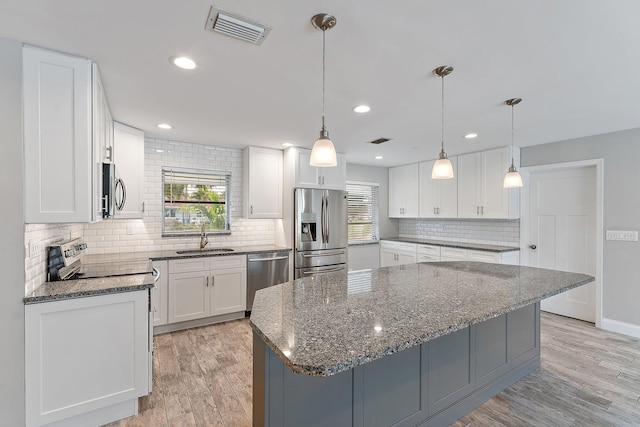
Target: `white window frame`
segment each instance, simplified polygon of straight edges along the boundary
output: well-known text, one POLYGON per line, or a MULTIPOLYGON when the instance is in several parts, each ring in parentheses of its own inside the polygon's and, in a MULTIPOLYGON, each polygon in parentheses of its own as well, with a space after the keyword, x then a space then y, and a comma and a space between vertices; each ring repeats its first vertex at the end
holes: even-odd
MULTIPOLYGON (((371 239, 361 239, 355 240, 349 239, 348 243, 351 245, 378 243, 380 239, 379 232, 379 215, 380 211, 379 202, 380 204, 379 195, 379 189, 380 185, 379 183, 359 181, 347 181, 346 183, 347 193, 349 193, 349 186, 359 186, 370 187, 376 190, 372 193, 375 199, 371 204, 372 209, 371 228, 371 239)), ((348 205, 347 212, 349 212, 349 205, 351 200, 348 194, 347 199, 348 205)), ((349 225, 351 225, 348 218, 348 230, 347 234, 349 235, 349 225)))

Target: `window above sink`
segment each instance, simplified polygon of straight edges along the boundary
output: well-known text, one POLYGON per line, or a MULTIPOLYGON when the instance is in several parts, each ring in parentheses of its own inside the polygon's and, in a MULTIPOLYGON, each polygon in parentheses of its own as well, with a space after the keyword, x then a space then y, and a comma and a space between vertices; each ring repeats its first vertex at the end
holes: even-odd
POLYGON ((187 169, 162 168, 163 200, 162 233, 163 237, 174 236, 193 236, 200 235, 203 223, 206 234, 230 234, 230 211, 229 207, 231 174, 227 172, 187 169))

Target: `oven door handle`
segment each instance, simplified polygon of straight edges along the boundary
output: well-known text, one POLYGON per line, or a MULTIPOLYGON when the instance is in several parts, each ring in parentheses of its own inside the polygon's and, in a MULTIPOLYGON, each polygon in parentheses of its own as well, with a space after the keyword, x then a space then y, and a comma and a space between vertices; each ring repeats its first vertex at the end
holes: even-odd
POLYGON ((310 271, 305 271, 304 270, 303 275, 312 275, 325 273, 332 272, 344 271, 344 268, 337 268, 335 269, 322 270, 314 271, 308 272, 310 271))

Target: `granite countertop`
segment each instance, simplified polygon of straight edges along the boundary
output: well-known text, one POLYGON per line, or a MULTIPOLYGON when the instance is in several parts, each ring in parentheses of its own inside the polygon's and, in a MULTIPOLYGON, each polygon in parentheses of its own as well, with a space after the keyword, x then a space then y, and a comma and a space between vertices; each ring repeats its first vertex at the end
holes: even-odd
POLYGON ((201 257, 243 255, 257 253, 280 251, 291 251, 291 248, 274 245, 262 245, 258 246, 222 246, 219 248, 208 246, 205 251, 197 251, 197 247, 185 249, 181 249, 150 251, 141 251, 112 254, 94 254, 85 256, 82 263, 101 263, 106 262, 129 261, 137 259, 165 260, 194 258, 201 257), (234 251, 222 252, 211 252, 221 248, 230 248, 234 251), (179 254, 176 252, 185 250, 192 250, 197 252, 186 254, 179 254))
POLYGON ((316 276, 297 280, 260 290, 256 294, 251 316, 251 327, 285 363, 294 372, 317 376, 330 376, 486 320, 493 318, 594 280, 592 276, 529 267, 469 262, 434 262, 316 276))
POLYGON ((486 244, 472 243, 448 241, 440 240, 406 237, 394 237, 390 238, 382 238, 381 240, 421 244, 465 249, 480 250, 491 252, 496 252, 500 253, 504 252, 519 251, 519 247, 506 246, 486 244))
POLYGON ((143 290, 151 288, 154 284, 152 274, 137 274, 131 275, 84 279, 47 282, 42 285, 32 293, 24 298, 24 303, 29 304, 96 296, 100 295, 143 290))

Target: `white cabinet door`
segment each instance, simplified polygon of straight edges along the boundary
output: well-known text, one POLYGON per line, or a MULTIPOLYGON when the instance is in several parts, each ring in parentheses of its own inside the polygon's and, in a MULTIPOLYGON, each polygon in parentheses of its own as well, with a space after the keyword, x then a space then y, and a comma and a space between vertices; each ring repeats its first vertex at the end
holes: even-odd
POLYGON ((414 264, 418 261, 417 260, 416 252, 405 252, 399 251, 397 254, 397 265, 414 264))
POLYGON ((214 270, 212 277, 211 293, 210 297, 211 315, 219 315, 244 311, 246 307, 246 268, 239 269, 228 269, 214 270))
POLYGON ((505 147, 498 149, 458 156, 458 217, 463 218, 514 219, 519 217, 519 189, 503 189, 503 183, 504 176, 511 163, 511 156, 514 155, 514 163, 519 167, 519 149, 510 147, 505 147))
POLYGON ((454 174, 454 178, 450 179, 444 179, 436 180, 438 183, 438 217, 443 218, 458 218, 458 175, 459 171, 458 166, 458 158, 455 156, 449 158, 452 164, 454 174))
POLYGON ((321 183, 321 187, 327 189, 346 190, 346 161, 344 155, 337 153, 337 167, 317 168, 318 169, 317 173, 321 183))
POLYGON ((430 178, 435 160, 430 161, 419 163, 419 217, 424 218, 431 218, 438 217, 437 210, 439 206, 439 194, 440 190, 439 186, 439 182, 444 180, 437 180, 430 178))
POLYGON ((86 223, 95 219, 94 185, 91 107, 91 64, 88 60, 26 46, 23 50, 24 136, 25 178, 25 223, 86 223))
POLYGON ((169 305, 168 322, 173 323, 208 317, 210 312, 210 290, 209 292, 210 278, 209 271, 193 271, 195 272, 175 273, 170 274, 169 279, 169 305))
POLYGON ((402 212, 404 200, 403 179, 403 170, 398 167, 389 168, 389 210, 388 215, 395 218, 402 217, 402 212))
MULTIPOLYGON (((484 188, 483 215, 484 218, 519 218, 519 189, 507 189, 503 188, 504 177, 511 163, 512 147, 503 148, 487 151, 482 153, 483 159, 483 168, 484 172, 483 179, 484 188)), ((514 162, 519 169, 519 153, 518 149, 514 149, 513 153, 514 157, 514 162)))
POLYGON ((482 189, 481 182, 481 158, 479 153, 472 153, 458 156, 458 218, 476 218, 480 216, 481 193, 482 189))
POLYGON ((381 247, 380 250, 380 267, 387 267, 395 265, 397 265, 396 254, 398 253, 394 250, 390 249, 385 249, 381 247))
POLYGON ((144 133, 139 130, 120 123, 113 122, 113 157, 116 168, 116 176, 123 180, 126 188, 126 197, 123 209, 115 212, 115 218, 130 219, 135 218, 142 219, 144 210, 144 133))
POLYGON ((310 160, 311 150, 308 150, 295 148, 297 151, 295 165, 295 187, 314 188, 319 188, 321 187, 318 181, 317 168, 309 164, 310 160))
POLYGON ((245 218, 282 218, 283 206, 282 192, 283 188, 283 151, 256 147, 247 147, 244 151, 244 200, 245 218))
POLYGON ((419 214, 419 204, 418 200, 419 196, 419 171, 418 164, 411 164, 404 166, 389 168, 389 217, 397 217, 416 218, 419 214))
POLYGON ((152 308, 154 312, 154 326, 164 325, 168 323, 168 293, 169 295, 168 286, 169 281, 168 270, 168 261, 164 260, 159 261, 153 261, 153 268, 157 269, 160 275, 159 279, 155 282, 156 288, 152 295, 153 295, 152 308))
POLYGON ((148 393, 149 357, 149 329, 148 290, 25 305, 25 375, 26 397, 26 426, 37 426, 58 422, 62 425, 99 425, 105 422, 87 422, 80 424, 67 421, 71 417, 76 417, 114 405, 136 399, 148 393))

